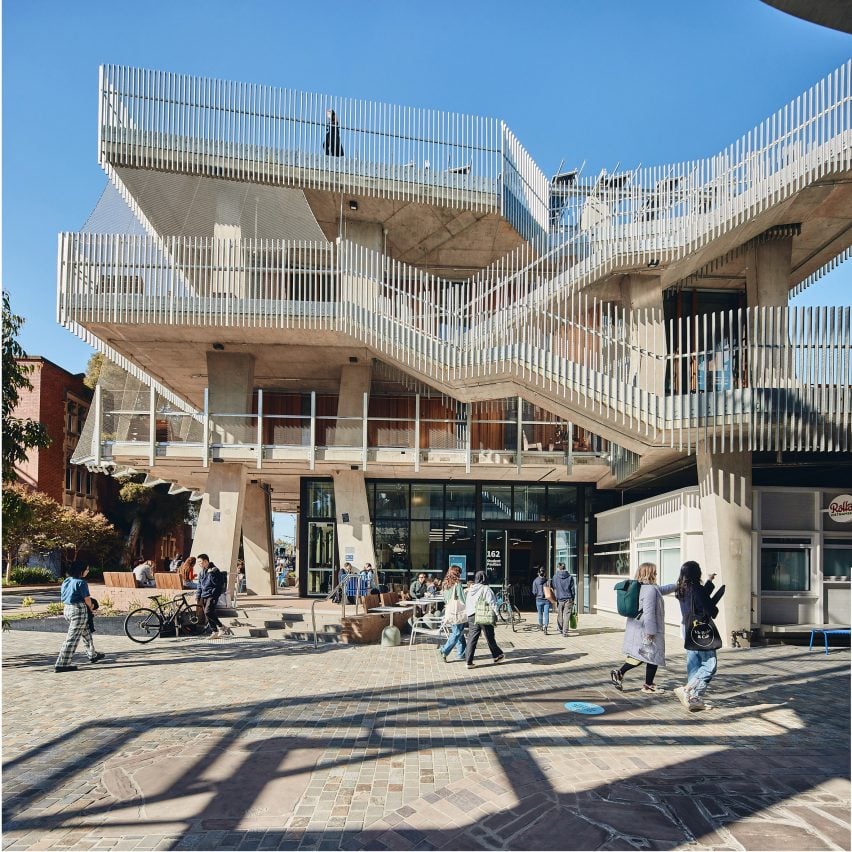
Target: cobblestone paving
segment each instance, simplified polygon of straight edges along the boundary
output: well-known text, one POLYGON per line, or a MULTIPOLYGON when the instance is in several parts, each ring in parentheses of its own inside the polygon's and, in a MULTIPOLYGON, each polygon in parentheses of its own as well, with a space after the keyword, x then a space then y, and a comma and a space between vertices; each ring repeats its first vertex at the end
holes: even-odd
MULTIPOLYGON (((643 696, 639 671, 628 675, 624 694, 608 685, 608 670, 620 659, 621 623, 603 616, 585 617, 581 635, 568 638, 497 628, 507 659, 497 667, 480 651, 475 669, 443 660, 425 640, 411 648, 321 646, 254 640, 162 640, 136 647, 123 637, 96 635, 97 647, 109 655, 104 663, 89 667, 78 654, 79 672, 57 675, 51 670, 62 637, 44 632, 12 631, 3 638, 4 849, 40 849, 850 849, 850 652, 837 648, 829 655, 795 646, 722 652, 712 694, 716 709, 689 715, 670 695, 643 696), (607 710, 600 716, 575 716, 563 708, 568 700, 593 701, 607 710)), ((670 688, 682 682, 684 653, 675 652, 657 682, 670 688)))

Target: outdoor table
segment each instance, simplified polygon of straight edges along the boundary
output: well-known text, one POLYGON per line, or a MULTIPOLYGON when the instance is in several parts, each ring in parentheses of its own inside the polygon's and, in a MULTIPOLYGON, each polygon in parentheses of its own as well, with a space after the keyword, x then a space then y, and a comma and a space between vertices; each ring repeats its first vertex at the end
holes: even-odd
POLYGON ((389 605, 391 606, 382 606, 373 608, 367 611, 369 612, 384 613, 388 613, 389 617, 389 626, 393 627, 393 614, 397 612, 405 612, 414 608, 409 606, 389 605))

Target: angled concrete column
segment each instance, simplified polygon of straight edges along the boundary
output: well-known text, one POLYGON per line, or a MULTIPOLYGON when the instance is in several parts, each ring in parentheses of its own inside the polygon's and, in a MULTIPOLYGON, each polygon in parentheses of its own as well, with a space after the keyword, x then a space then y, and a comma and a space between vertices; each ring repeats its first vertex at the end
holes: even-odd
POLYGON ((792 253, 792 236, 779 236, 775 237, 769 236, 755 240, 748 249, 748 257, 746 271, 746 280, 747 300, 749 307, 765 306, 770 307, 786 307, 788 303, 792 253))
POLYGON ((277 593, 273 553, 271 494, 258 483, 249 483, 246 487, 244 512, 242 518, 242 528, 243 550, 246 573, 246 583, 248 591, 262 595, 277 593))
POLYGON ((711 453, 702 442, 697 449, 697 465, 704 550, 702 573, 704 579, 715 572, 717 589, 723 583, 726 587, 726 592, 720 603, 718 626, 725 644, 729 645, 731 631, 752 628, 752 475, 751 452, 711 453))
POLYGON ((376 562, 373 537, 369 513, 364 472, 351 470, 334 473, 333 480, 337 526, 338 547, 341 563, 351 561, 359 570, 369 561, 375 568, 376 562))
POLYGON ((228 590, 232 597, 235 583, 235 567, 238 554, 245 499, 245 470, 240 464, 215 463, 210 466, 205 492, 201 504, 196 532, 192 547, 192 555, 197 557, 198 553, 207 553, 211 559, 221 570, 228 571, 228 590))
POLYGON ((362 441, 363 394, 370 391, 372 365, 370 363, 362 364, 345 364, 341 369, 340 387, 337 414, 338 418, 360 418, 357 422, 353 420, 340 420, 336 422, 333 445, 345 447, 361 447, 362 441))
MULTIPOLYGON (((241 226, 237 224, 228 224, 217 221, 214 225, 213 257, 214 269, 211 284, 213 295, 232 295, 242 298, 246 296, 245 281, 245 265, 242 260, 241 239, 241 226)), ((217 216, 225 215, 239 222, 239 210, 232 211, 218 211, 217 216)))
POLYGON ((650 393, 662 395, 665 389, 666 362, 665 357, 667 353, 662 288, 659 276, 632 274, 624 277, 622 284, 622 299, 625 309, 631 313, 627 318, 629 325, 629 339, 636 349, 630 352, 630 378, 634 385, 650 393))
MULTIPOLYGON (((212 350, 207 352, 209 407, 211 414, 225 414, 247 412, 251 411, 252 397, 254 382, 254 356, 242 353, 212 350)), ((248 443, 252 444, 256 442, 256 428, 252 418, 228 417, 219 418, 211 417, 213 425, 213 443, 248 443)))

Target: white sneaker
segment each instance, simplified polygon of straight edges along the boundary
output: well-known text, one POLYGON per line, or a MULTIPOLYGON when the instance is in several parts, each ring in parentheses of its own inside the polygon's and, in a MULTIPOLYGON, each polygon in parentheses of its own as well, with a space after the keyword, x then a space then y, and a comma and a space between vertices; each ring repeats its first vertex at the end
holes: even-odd
POLYGON ((221 634, 217 631, 214 631, 214 632, 210 634, 208 638, 212 639, 216 639, 220 638, 221 634))
POLYGON ((696 698, 689 699, 688 706, 689 712, 694 712, 704 710, 708 708, 701 700, 696 698))
POLYGON ((690 704, 689 698, 686 692, 686 686, 681 686, 674 689, 673 692, 674 695, 680 702, 684 707, 689 708, 690 704))

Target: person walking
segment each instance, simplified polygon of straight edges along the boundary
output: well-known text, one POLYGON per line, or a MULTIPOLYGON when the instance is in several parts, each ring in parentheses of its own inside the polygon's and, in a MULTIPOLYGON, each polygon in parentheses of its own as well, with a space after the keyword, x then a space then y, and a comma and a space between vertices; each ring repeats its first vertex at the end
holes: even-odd
POLYGON ((458 646, 457 659, 460 661, 465 659, 467 642, 465 636, 465 629, 467 622, 465 594, 460 579, 460 569, 456 566, 450 566, 442 583, 442 594, 444 601, 445 620, 450 629, 449 637, 443 646, 439 646, 438 650, 445 662, 449 662, 449 656, 453 648, 458 646))
POLYGON ((89 627, 89 617, 94 614, 95 608, 85 579, 89 569, 79 561, 74 561, 67 570, 67 576, 60 588, 60 601, 64 604, 63 611, 64 616, 69 625, 65 640, 53 669, 58 673, 76 671, 78 667, 69 663, 81 639, 90 663, 96 663, 105 658, 104 654, 96 652, 89 627))
POLYGON ((227 635, 232 632, 223 625, 217 615, 218 599, 225 589, 226 581, 225 574, 213 563, 209 559, 208 554, 199 554, 196 561, 201 567, 200 578, 198 582, 197 601, 203 605, 206 620, 210 638, 217 639, 223 634, 227 635))
POLYGON ((567 637, 569 633, 570 617, 576 597, 576 580, 566 569, 564 563, 559 563, 558 569, 551 582, 557 601, 557 626, 563 637, 567 637))
POLYGON ((713 708, 703 700, 708 685, 715 675, 717 668, 716 650, 694 650, 689 647, 688 634, 696 615, 710 622, 714 633, 718 635, 711 621, 718 615, 717 603, 724 592, 724 586, 713 596, 715 574, 711 575, 705 583, 701 584, 701 567, 696 561, 686 561, 681 567, 675 590, 675 595, 680 603, 682 617, 682 629, 685 642, 687 671, 687 682, 685 686, 677 687, 674 691, 675 696, 689 711, 693 712, 713 708))
POLYGON ((493 590, 485 584, 486 576, 484 571, 477 571, 474 578, 474 583, 467 592, 466 597, 465 611, 468 618, 469 633, 466 654, 467 669, 475 666, 474 657, 480 634, 484 632, 495 665, 504 659, 504 653, 497 644, 494 631, 494 622, 497 616, 497 609, 496 600, 493 590), (491 623, 476 623, 482 617, 476 610, 486 610, 486 606, 491 609, 492 619, 491 623), (478 607, 479 601, 483 602, 482 606, 478 607))
POLYGON ((642 689, 643 694, 661 693, 665 690, 655 685, 654 681, 658 668, 666 666, 665 649, 665 610, 663 596, 675 592, 676 584, 657 586, 657 567, 653 562, 641 563, 634 578, 640 583, 639 602, 640 613, 637 617, 626 619, 623 647, 625 661, 620 669, 612 669, 610 673, 611 681, 617 690, 623 691, 623 679, 626 673, 644 663, 646 667, 645 679, 642 689))
POLYGON ((546 634, 548 629, 551 604, 546 595, 545 588, 547 583, 545 567, 539 566, 537 576, 532 583, 532 593, 534 597, 538 615, 538 627, 546 634))

